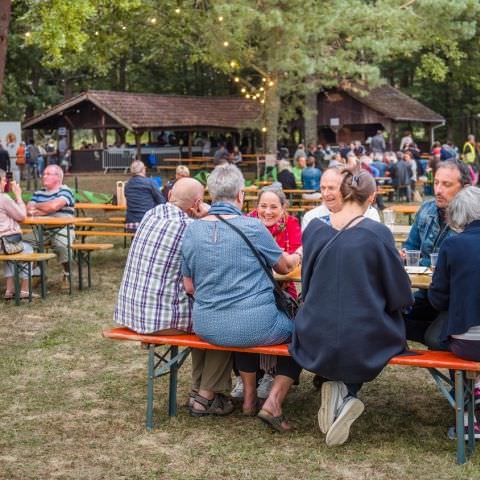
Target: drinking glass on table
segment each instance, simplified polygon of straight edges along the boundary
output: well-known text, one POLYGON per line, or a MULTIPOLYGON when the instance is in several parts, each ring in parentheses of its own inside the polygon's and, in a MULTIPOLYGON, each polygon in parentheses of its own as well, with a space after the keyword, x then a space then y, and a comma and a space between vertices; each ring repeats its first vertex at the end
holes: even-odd
POLYGON ((395 223, 395 212, 392 210, 387 210, 387 209, 383 211, 383 216, 385 225, 389 227, 393 226, 395 223))
POLYGON ((431 268, 433 272, 435 268, 437 263, 438 257, 438 253, 432 253, 430 254, 431 268))
POLYGON ((422 253, 418 250, 407 250, 406 253, 406 266, 409 267, 419 266, 420 260, 420 253, 422 253))

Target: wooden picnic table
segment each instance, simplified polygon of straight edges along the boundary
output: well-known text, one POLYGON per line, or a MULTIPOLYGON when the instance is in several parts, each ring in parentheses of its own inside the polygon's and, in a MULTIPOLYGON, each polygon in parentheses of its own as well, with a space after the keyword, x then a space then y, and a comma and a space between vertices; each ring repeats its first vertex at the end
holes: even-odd
MULTIPOLYGON (((428 289, 432 279, 432 274, 408 274, 412 284, 412 288, 419 288, 428 289)), ((286 281, 301 282, 301 267, 299 266, 287 274, 279 274, 274 272, 274 277, 279 281, 286 281)))
POLYGON ((389 209, 399 213, 411 215, 412 214, 416 214, 418 211, 420 207, 419 205, 405 204, 395 204, 388 207, 389 209))
POLYGON ((402 214, 408 215, 409 222, 410 226, 413 222, 413 215, 415 215, 418 211, 420 209, 420 205, 404 204, 397 204, 389 206, 389 209, 402 214))
MULTIPOLYGON (((87 221, 92 221, 94 218, 84 217, 81 218, 72 216, 28 216, 23 220, 22 225, 31 225, 33 229, 33 233, 38 243, 38 249, 40 253, 45 253, 45 243, 44 241, 46 228, 50 233, 57 234, 64 228, 67 228, 66 236, 67 242, 68 265, 70 274, 68 277, 69 285, 69 294, 72 294, 72 281, 71 270, 72 259, 70 235, 72 227, 76 224, 87 221)), ((46 294, 44 281, 42 284, 42 297, 44 298, 46 294)))

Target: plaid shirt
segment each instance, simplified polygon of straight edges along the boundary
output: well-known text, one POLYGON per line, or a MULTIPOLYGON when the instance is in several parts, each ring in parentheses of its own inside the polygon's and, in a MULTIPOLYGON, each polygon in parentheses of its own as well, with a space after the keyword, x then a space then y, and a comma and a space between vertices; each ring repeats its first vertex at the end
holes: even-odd
POLYGON ((192 331, 191 311, 192 302, 184 290, 181 269, 181 246, 187 225, 192 221, 182 210, 169 202, 153 208, 146 213, 139 226, 130 248, 114 314, 114 321, 139 333, 150 333, 169 328, 174 328, 188 332, 192 331))

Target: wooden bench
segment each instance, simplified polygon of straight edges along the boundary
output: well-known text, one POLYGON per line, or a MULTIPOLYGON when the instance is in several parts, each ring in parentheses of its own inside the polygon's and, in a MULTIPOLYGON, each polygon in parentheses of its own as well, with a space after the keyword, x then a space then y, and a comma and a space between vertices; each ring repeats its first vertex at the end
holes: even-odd
POLYGON ((122 216, 118 216, 114 217, 109 217, 108 220, 115 223, 117 222, 121 222, 125 223, 126 219, 126 217, 125 216, 121 217, 122 216))
MULTIPOLYGON (((471 456, 475 450, 474 427, 474 394, 475 378, 480 370, 480 362, 473 362, 461 359, 450 352, 441 352, 425 350, 413 350, 409 354, 397 356, 390 360, 389 365, 407 366, 428 369, 439 389, 456 412, 456 431, 461 433, 457 438, 457 464, 465 463, 467 455, 471 456), (465 450, 464 419, 464 409, 468 408, 468 444, 465 450), (449 369, 454 371, 454 382, 439 369, 449 369), (450 392, 453 385, 455 393, 450 392)), ((287 344, 246 348, 222 347, 209 344, 195 335, 162 336, 158 335, 143 335, 135 333, 127 328, 118 327, 103 330, 103 335, 106 339, 138 341, 148 349, 147 376, 147 403, 146 426, 149 431, 153 429, 153 414, 154 380, 159 377, 169 374, 169 388, 168 411, 169 416, 176 416, 177 379, 178 371, 189 354, 192 348, 212 350, 233 351, 274 355, 289 356, 287 344), (161 345, 167 346, 166 351, 159 353, 154 349, 161 345)))
POLYGON ((74 226, 78 227, 97 228, 125 228, 125 223, 103 222, 79 222, 74 226))
POLYGON ((129 238, 133 238, 135 234, 130 232, 106 231, 100 231, 94 230, 96 231, 76 231, 74 236, 83 237, 96 237, 94 236, 103 237, 112 237, 129 238))
POLYGON ((90 243, 76 243, 71 246, 72 251, 74 251, 77 255, 78 276, 78 280, 79 290, 83 290, 83 264, 87 265, 87 283, 89 289, 91 286, 91 253, 95 251, 102 251, 106 250, 113 249, 114 245, 110 243, 96 243, 98 244, 90 243))
POLYGON ((41 292, 42 298, 46 297, 45 266, 45 261, 52 259, 57 256, 53 253, 18 253, 20 254, 8 255, 0 255, 0 261, 10 261, 14 263, 14 273, 15 295, 15 305, 20 305, 20 272, 27 270, 26 271, 28 278, 29 302, 32 302, 32 284, 31 280, 32 276, 32 262, 39 262, 40 272, 41 292), (25 263, 27 265, 21 265, 25 263))

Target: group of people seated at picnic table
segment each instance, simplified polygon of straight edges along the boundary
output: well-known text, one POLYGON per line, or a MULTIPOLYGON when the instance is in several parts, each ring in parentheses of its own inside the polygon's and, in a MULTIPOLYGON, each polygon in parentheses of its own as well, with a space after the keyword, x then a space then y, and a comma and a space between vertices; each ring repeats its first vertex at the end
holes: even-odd
MULTIPOLYGON (((53 164, 46 167, 43 173, 42 180, 43 188, 33 193, 30 201, 26 205, 22 197, 22 190, 19 184, 12 180, 8 180, 5 172, 0 169, 0 254, 6 254, 5 242, 16 245, 15 250, 19 253, 31 253, 39 247, 39 238, 32 233, 22 234, 21 222, 28 216, 50 216, 55 217, 74 216, 74 207, 75 201, 73 193, 68 186, 63 184, 64 172, 60 166, 53 164), (11 192, 12 198, 6 191, 11 192)), ((61 284, 62 289, 69 288, 70 267, 68 262, 67 235, 70 235, 70 245, 74 239, 74 231, 66 227, 44 230, 44 241, 49 243, 63 269, 61 284)), ((6 261, 4 267, 4 276, 6 280, 6 290, 4 294, 4 299, 9 300, 13 298, 15 294, 13 261, 6 261)), ((28 298, 30 294, 28 287, 28 270, 25 264, 21 264, 20 273, 20 298, 28 298)), ((40 271, 37 266, 32 272, 32 276, 40 276, 40 271)), ((39 297, 34 292, 31 297, 39 297)))
MULTIPOLYGON (((470 186, 469 171, 461 161, 444 161, 437 166, 434 183, 435 198, 422 204, 403 249, 397 251, 391 230, 382 223, 373 205, 376 193, 375 179, 363 168, 330 167, 323 172, 320 183, 323 204, 305 215, 301 229, 297 219, 287 214, 285 193, 274 185, 260 190, 255 211, 243 214, 244 178, 238 167, 228 163, 217 166, 206 181, 212 205, 203 203, 204 187, 193 178, 179 178, 168 193, 168 201, 149 210, 140 222, 129 252, 114 314, 115 321, 141 334, 177 335, 191 333, 214 345, 241 348, 288 343, 291 356, 270 357, 251 353, 192 349, 192 385, 188 405, 192 416, 229 415, 235 408, 229 395, 233 370, 237 376, 234 392, 243 399, 242 411, 245 416, 256 416, 281 433, 292 429, 283 414, 283 403, 291 386, 298 381, 302 368, 314 373, 322 385, 318 422, 328 445, 341 445, 348 439, 351 425, 365 409, 357 394, 364 383, 374 380, 392 357, 408 351, 407 340, 417 341, 435 349, 449 350, 466 359, 480 361, 480 298, 475 289, 480 280, 480 189, 470 186), (275 296, 270 271, 286 274, 301 266, 301 304, 293 319, 275 296), (439 253, 430 289, 413 291, 404 264, 405 249, 421 251, 421 265, 429 266, 431 253, 439 253), (260 398, 258 381, 270 377, 271 388, 260 398)), ((299 293, 293 283, 286 281, 282 288, 295 299, 299 293)), ((480 381, 475 390, 475 400, 480 403, 480 381)), ((475 424, 475 433, 480 439, 480 429, 475 424)))

